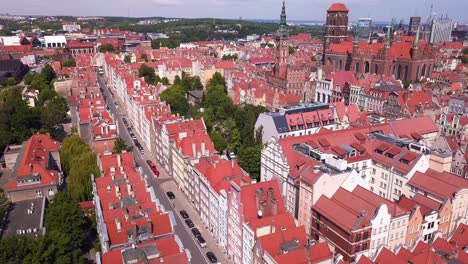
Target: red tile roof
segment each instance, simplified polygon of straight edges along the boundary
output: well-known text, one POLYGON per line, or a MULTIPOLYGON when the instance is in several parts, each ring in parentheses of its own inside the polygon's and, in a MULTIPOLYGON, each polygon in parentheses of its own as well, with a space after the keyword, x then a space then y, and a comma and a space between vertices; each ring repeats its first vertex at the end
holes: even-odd
POLYGON ((349 12, 349 9, 344 5, 346 4, 340 3, 335 3, 331 5, 327 10, 327 12, 349 12))
POLYGON ((37 134, 30 137, 25 146, 22 158, 19 162, 19 166, 16 172, 15 177, 12 181, 10 181, 7 187, 8 191, 38 186, 43 186, 54 185, 58 183, 58 171, 49 168, 49 162, 50 152, 59 150, 61 146, 58 142, 53 140, 47 134, 37 134), (40 175, 40 181, 36 183, 23 185, 18 185, 18 180, 22 177, 27 177, 36 174, 40 175))
POLYGON ((440 173, 429 169, 424 173, 417 171, 415 173, 408 183, 409 184, 438 197, 442 199, 448 198, 449 199, 453 198, 456 192, 462 188, 468 188, 468 181, 451 173, 445 172, 440 173))

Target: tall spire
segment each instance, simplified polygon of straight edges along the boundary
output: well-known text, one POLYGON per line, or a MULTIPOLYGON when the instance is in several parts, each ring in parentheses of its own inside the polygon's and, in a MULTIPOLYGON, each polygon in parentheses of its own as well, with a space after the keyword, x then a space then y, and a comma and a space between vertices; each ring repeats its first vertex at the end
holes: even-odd
POLYGON ((414 42, 414 48, 418 48, 419 46, 419 41, 420 27, 418 26, 415 39, 414 42))
POLYGON ((288 33, 287 27, 286 16, 286 9, 285 0, 283 0, 282 3, 282 11, 280 17, 280 26, 278 31, 279 35, 283 37, 287 37, 288 33))
POLYGON ((287 25, 286 20, 286 11, 285 0, 283 0, 282 5, 282 11, 280 17, 280 25, 286 26, 287 25))
POLYGON ((388 25, 386 38, 386 42, 385 46, 388 47, 390 47, 391 43, 391 25, 388 25))

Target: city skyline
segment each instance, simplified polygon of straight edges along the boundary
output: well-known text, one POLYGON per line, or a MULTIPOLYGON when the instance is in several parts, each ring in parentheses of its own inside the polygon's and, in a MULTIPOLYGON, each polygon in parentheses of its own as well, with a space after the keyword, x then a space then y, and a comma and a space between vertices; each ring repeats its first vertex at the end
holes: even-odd
MULTIPOLYGON (((148 0, 140 0, 138 4, 130 0, 102 0, 98 2, 88 0, 78 1, 62 0, 64 1, 52 0, 44 1, 30 0, 28 5, 16 1, 6 0, 3 12, 19 15, 92 16, 157 17, 196 18, 207 17, 235 19, 241 17, 245 19, 277 19, 281 6, 281 0, 148 0)), ((429 16, 431 3, 433 5, 433 14, 437 17, 446 16, 460 23, 468 22, 467 18, 463 11, 463 0, 453 0, 445 1, 443 5, 426 0, 409 1, 395 0, 390 2, 381 0, 350 0, 342 1, 350 10, 350 20, 354 21, 361 17, 369 17, 376 21, 389 21, 393 18, 403 19, 407 24, 410 16, 421 16, 424 20, 429 16)), ((326 9, 333 3, 338 1, 320 0, 286 0, 288 20, 312 20, 321 21, 325 20, 326 9)))

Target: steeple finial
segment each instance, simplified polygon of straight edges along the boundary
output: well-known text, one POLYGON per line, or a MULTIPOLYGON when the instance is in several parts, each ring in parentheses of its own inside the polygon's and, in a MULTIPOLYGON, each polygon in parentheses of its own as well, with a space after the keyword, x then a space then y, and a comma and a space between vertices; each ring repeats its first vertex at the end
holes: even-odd
POLYGON ((414 41, 414 45, 415 49, 417 47, 419 47, 419 41, 420 27, 418 26, 415 39, 414 41))

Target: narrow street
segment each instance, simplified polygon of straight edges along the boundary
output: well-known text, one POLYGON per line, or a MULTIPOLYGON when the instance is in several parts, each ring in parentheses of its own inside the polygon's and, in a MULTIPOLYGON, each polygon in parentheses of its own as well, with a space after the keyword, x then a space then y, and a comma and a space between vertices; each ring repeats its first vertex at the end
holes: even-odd
MULTIPOLYGON (((174 231, 181 240, 185 248, 189 250, 192 258, 190 263, 209 263, 205 253, 212 251, 216 256, 219 263, 229 263, 225 255, 216 244, 210 233, 204 226, 196 213, 183 194, 178 189, 174 180, 158 165, 160 173, 160 177, 155 177, 153 173, 146 162, 151 156, 143 145, 146 152, 142 155, 140 151, 136 147, 127 129, 122 120, 124 114, 121 106, 116 107, 115 102, 121 103, 117 99, 112 97, 106 84, 103 78, 99 76, 98 79, 99 84, 104 90, 103 94, 106 96, 106 103, 110 109, 109 111, 114 114, 119 130, 119 135, 128 145, 134 147, 133 151, 135 160, 141 167, 144 174, 148 176, 149 182, 154 189, 157 197, 166 210, 173 214, 176 224, 174 231), (207 248, 201 248, 198 242, 179 213, 180 210, 186 210, 194 224, 200 231, 207 244, 207 248), (165 193, 172 190, 176 197, 174 200, 170 200, 165 193)), ((137 133, 134 134, 138 137, 137 133)))

